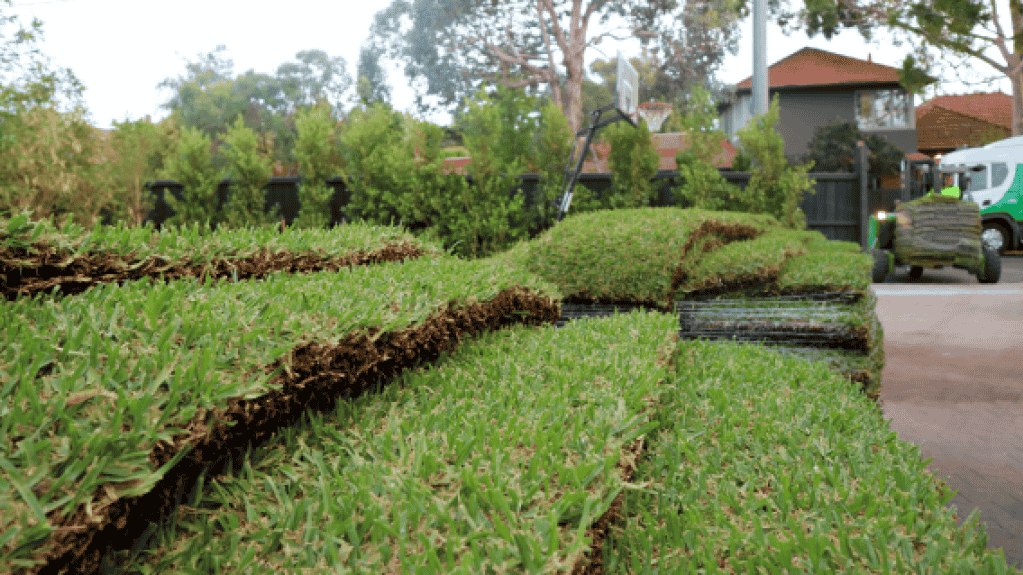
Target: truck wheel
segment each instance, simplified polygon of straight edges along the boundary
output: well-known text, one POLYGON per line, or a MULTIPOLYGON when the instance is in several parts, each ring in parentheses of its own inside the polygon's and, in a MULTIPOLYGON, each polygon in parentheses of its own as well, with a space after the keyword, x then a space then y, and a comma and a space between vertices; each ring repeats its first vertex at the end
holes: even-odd
POLYGON ((889 272, 889 263, 887 253, 878 249, 874 249, 870 251, 873 258, 872 281, 874 283, 883 283, 889 272))
POLYGON ((921 279, 923 272, 923 267, 919 266, 911 266, 909 272, 909 278, 914 279, 921 279))
POLYGON ((981 235, 982 243, 997 251, 1000 256, 1005 254, 1004 253, 1009 246, 1009 233, 1001 224, 994 222, 987 222, 983 224, 983 230, 981 235))
POLYGON ((1001 272, 1001 264, 999 252, 985 245, 983 251, 985 258, 984 270, 982 275, 978 274, 978 280, 982 283, 996 283, 999 281, 1001 272))

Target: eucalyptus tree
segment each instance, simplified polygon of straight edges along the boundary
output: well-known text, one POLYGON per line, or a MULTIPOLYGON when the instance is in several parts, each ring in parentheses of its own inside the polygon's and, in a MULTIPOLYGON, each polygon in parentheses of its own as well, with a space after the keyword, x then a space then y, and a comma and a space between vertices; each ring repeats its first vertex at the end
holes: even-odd
POLYGON ((347 100, 353 81, 347 70, 347 61, 342 57, 330 57, 324 50, 307 50, 296 53, 296 61, 283 63, 276 69, 276 78, 290 107, 289 112, 302 108, 314 106, 321 100, 328 102, 336 113, 340 112, 347 100))
MULTIPOLYGON (((335 111, 341 111, 352 86, 352 80, 347 71, 347 63, 343 57, 332 58, 323 50, 310 50, 297 52, 296 61, 280 64, 272 76, 250 70, 236 77, 233 71, 234 62, 226 55, 227 48, 222 44, 196 61, 187 62, 184 75, 163 80, 157 87, 171 90, 171 96, 162 107, 180 115, 185 127, 195 127, 212 138, 226 131, 238 116, 247 112, 254 105, 270 114, 283 117, 301 108, 312 106, 322 99, 327 101, 335 111)), ((261 119, 265 123, 272 123, 266 114, 253 117, 250 113, 246 121, 261 119)))
POLYGON ((389 102, 391 98, 391 88, 388 83, 384 69, 381 64, 382 49, 372 44, 365 44, 360 51, 356 83, 359 100, 365 105, 377 102, 389 102))
POLYGON ((626 0, 397 0, 376 15, 369 40, 387 51, 388 56, 405 64, 404 73, 418 90, 417 101, 422 110, 430 106, 426 97, 433 97, 441 106, 452 107, 486 81, 513 88, 531 86, 544 88, 552 101, 563 109, 573 131, 581 126, 586 53, 606 39, 625 40, 638 37, 644 46, 659 57, 669 77, 684 78, 695 68, 714 70, 726 50, 734 53, 737 47, 735 33, 742 6, 741 0, 626 0))

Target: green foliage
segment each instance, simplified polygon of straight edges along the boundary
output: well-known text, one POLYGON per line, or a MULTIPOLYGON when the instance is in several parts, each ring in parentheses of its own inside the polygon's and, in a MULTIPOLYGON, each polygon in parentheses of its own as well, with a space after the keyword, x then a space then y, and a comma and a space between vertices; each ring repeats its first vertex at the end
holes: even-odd
MULTIPOLYGON (((57 109, 60 102, 68 104, 64 111, 71 112, 80 107, 84 109, 82 94, 84 87, 69 68, 53 70, 48 57, 42 54, 38 48, 37 41, 42 35, 42 22, 35 18, 27 28, 21 24, 17 15, 0 15, 0 113, 0 126, 5 127, 0 132, 5 136, 9 135, 7 126, 3 126, 3 120, 36 106, 48 106, 57 109)), ((12 0, 4 0, 9 6, 12 0)))
MULTIPOLYGON (((435 168, 432 162, 417 163, 413 140, 417 137, 424 142, 430 140, 430 135, 419 135, 415 133, 427 129, 423 123, 416 122, 396 112, 387 103, 375 103, 367 107, 354 109, 349 116, 348 126, 341 138, 349 171, 356 176, 352 188, 352 199, 348 207, 352 219, 365 221, 377 225, 408 224, 425 220, 424 202, 415 200, 425 198, 440 173, 439 162, 435 168), (432 179, 429 185, 420 178, 427 176, 432 179)), ((432 150, 426 148, 425 152, 428 157, 432 150)))
POLYGON ((234 124, 222 138, 227 145, 225 152, 229 165, 229 176, 232 182, 223 219, 231 228, 261 227, 270 225, 269 219, 264 213, 265 192, 264 188, 272 174, 272 159, 260 151, 260 141, 256 133, 245 125, 243 118, 239 116, 234 124))
POLYGON ((364 45, 360 50, 357 74, 356 89, 359 98, 363 105, 368 105, 374 102, 388 102, 391 98, 391 89, 386 78, 386 73, 380 61, 384 50, 373 45, 364 45))
POLYGON ((283 98, 290 109, 313 106, 324 100, 334 109, 339 109, 344 99, 344 95, 352 85, 352 80, 347 71, 347 61, 342 57, 330 57, 325 51, 316 49, 297 52, 295 56, 297 61, 284 63, 277 67, 275 79, 283 94, 283 98))
POLYGON ((467 102, 467 109, 462 119, 464 127, 464 144, 472 158, 467 170, 473 179, 470 186, 454 185, 454 194, 443 194, 432 199, 432 208, 436 211, 439 223, 432 233, 448 247, 453 246, 457 255, 471 258, 486 257, 509 247, 527 234, 530 219, 524 206, 524 197, 518 190, 518 175, 526 171, 539 118, 530 118, 525 112, 536 102, 522 93, 499 88, 494 98, 481 93, 467 102))
POLYGON ((250 71, 236 76, 233 71, 234 65, 224 45, 218 45, 216 49, 186 64, 186 73, 175 78, 167 78, 158 86, 172 91, 172 97, 161 106, 171 111, 182 128, 196 128, 212 139, 227 131, 239 114, 243 115, 246 125, 262 135, 273 134, 274 141, 273 160, 286 164, 291 163, 297 134, 293 116, 298 109, 325 100, 339 113, 344 93, 352 86, 344 58, 332 58, 320 50, 301 51, 296 54, 297 61, 281 64, 273 75, 250 71))
POLYGON ((541 109, 535 168, 540 178, 533 205, 531 229, 537 230, 549 227, 556 216, 558 208, 551 203, 561 196, 567 166, 574 136, 560 107, 550 102, 541 109))
POLYGON ((804 192, 814 193, 814 181, 806 176, 812 164, 790 167, 784 152, 784 141, 775 129, 779 116, 777 95, 773 100, 767 113, 754 118, 752 122, 738 132, 741 145, 752 161, 752 174, 747 188, 734 198, 737 210, 757 214, 770 214, 784 225, 794 229, 805 229, 805 215, 799 207, 804 192))
POLYGON ((680 189, 681 196, 680 208, 693 207, 716 210, 726 209, 732 196, 737 195, 738 189, 726 181, 716 166, 714 159, 721 151, 721 143, 725 138, 724 133, 714 127, 717 114, 709 92, 698 86, 691 96, 692 105, 680 121, 681 127, 688 140, 688 150, 677 152, 676 161, 678 170, 684 181, 684 185, 680 189))
POLYGON ((641 120, 638 128, 623 121, 612 124, 606 128, 605 137, 610 144, 608 163, 613 176, 614 186, 614 198, 610 200, 614 209, 643 207, 651 205, 654 193, 652 178, 657 174, 660 158, 655 148, 645 121, 641 120))
POLYGON ((94 224, 100 211, 112 201, 112 192, 105 183, 102 162, 100 133, 84 119, 84 110, 80 107, 70 112, 61 112, 48 105, 23 109, 3 120, 4 134, 10 140, 0 151, 0 214, 9 215, 30 209, 38 219, 46 219, 55 214, 68 214, 81 223, 94 224))
POLYGON ((213 227, 218 223, 217 204, 217 186, 225 174, 214 166, 211 148, 212 144, 211 139, 196 128, 186 128, 181 134, 173 154, 168 157, 161 173, 161 178, 173 180, 183 185, 184 202, 179 201, 170 193, 165 193, 165 200, 176 213, 165 223, 173 225, 188 225, 201 224, 213 227))
POLYGON ((110 206, 113 218, 136 226, 140 225, 152 207, 149 193, 144 187, 146 182, 157 179, 166 159, 175 149, 179 131, 171 118, 166 118, 155 125, 147 118, 134 121, 114 122, 114 129, 110 135, 110 154, 104 163, 108 176, 107 181, 113 192, 113 200, 110 206))
POLYGON ((1003 127, 991 125, 987 125, 986 127, 978 132, 972 132, 967 140, 970 147, 979 147, 999 141, 1010 136, 1011 132, 1003 127))
POLYGON ((926 69, 920 65, 911 53, 904 58, 902 66, 900 70, 900 84, 911 94, 922 94, 925 87, 935 83, 936 79, 928 75, 926 69))
POLYGON ((737 152, 732 162, 732 170, 739 172, 748 172, 752 170, 752 158, 744 151, 740 149, 737 152))
POLYGON ((418 229, 426 226, 428 235, 462 257, 481 257, 506 248, 551 216, 546 197, 563 176, 563 164, 571 136, 560 110, 536 111, 537 99, 520 91, 499 88, 492 94, 478 93, 467 105, 457 124, 463 133, 465 153, 473 158, 466 170, 473 183, 469 184, 464 176, 445 173, 441 143, 446 135, 440 127, 392 112, 389 106, 377 104, 353 111, 343 141, 351 172, 357 176, 350 207, 353 218, 384 225, 399 223, 418 229), (518 175, 531 169, 543 171, 545 183, 534 211, 525 210, 523 194, 518 191, 518 175), (541 137, 540 122, 551 126, 549 137, 541 137))
POLYGON ((298 132, 295 149, 295 155, 303 180, 300 190, 300 201, 302 205, 297 222, 300 227, 326 227, 330 220, 330 212, 329 201, 333 190, 324 182, 329 178, 336 175, 343 176, 335 152, 337 145, 336 123, 332 117, 327 106, 321 105, 299 110, 295 121, 298 132))
MULTIPOLYGON (((497 131, 487 135, 493 147, 488 152, 503 166, 511 167, 517 162, 524 163, 523 169, 527 169, 535 160, 535 137, 539 130, 541 116, 535 112, 540 106, 538 98, 529 94, 524 89, 511 89, 500 85, 484 100, 469 101, 469 109, 483 105, 495 108, 497 117, 497 123, 485 129, 497 131)), ((465 119, 465 128, 468 133, 481 129, 480 118, 471 111, 465 119)), ((506 171, 507 174, 522 173, 506 171)), ((466 147, 472 150, 467 140, 466 147)))
POLYGON ((899 174, 901 169, 901 162, 904 157, 903 151, 883 138, 874 134, 867 136, 863 134, 856 124, 850 122, 844 123, 837 121, 829 125, 818 128, 808 145, 808 152, 801 158, 805 162, 812 162, 814 171, 827 172, 855 172, 857 142, 863 141, 869 152, 869 173, 876 176, 882 175, 899 174))

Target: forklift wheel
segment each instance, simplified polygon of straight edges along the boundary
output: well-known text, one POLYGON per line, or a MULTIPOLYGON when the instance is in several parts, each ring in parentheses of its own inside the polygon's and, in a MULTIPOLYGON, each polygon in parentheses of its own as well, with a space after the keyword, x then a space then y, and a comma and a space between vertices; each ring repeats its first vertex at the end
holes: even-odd
POLYGON ((870 251, 873 258, 872 281, 874 283, 883 283, 889 272, 889 263, 887 253, 878 249, 874 249, 870 251))
POLYGON ((983 247, 983 253, 985 261, 983 274, 978 274, 978 280, 982 283, 996 283, 1000 280, 1001 266, 1000 256, 998 250, 989 247, 985 244, 983 247))

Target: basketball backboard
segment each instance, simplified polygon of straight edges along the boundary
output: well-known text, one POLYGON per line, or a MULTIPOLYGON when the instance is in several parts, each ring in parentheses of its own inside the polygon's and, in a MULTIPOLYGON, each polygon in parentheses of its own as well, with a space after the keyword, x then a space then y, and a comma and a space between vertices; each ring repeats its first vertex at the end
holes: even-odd
POLYGON ((616 88, 615 108, 636 127, 639 121, 638 109, 639 99, 638 89, 639 85, 639 78, 638 73, 622 52, 618 50, 617 55, 616 88))

